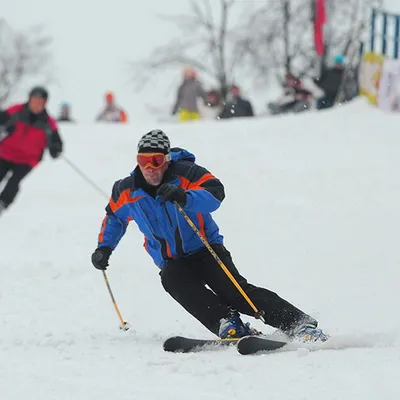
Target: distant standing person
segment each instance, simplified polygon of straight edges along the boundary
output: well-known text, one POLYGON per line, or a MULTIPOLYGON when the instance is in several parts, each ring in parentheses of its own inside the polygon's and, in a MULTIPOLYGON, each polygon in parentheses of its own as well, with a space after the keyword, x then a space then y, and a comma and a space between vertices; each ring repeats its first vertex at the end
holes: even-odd
POLYGON ((317 109, 321 110, 329 108, 335 106, 335 101, 341 86, 345 69, 345 59, 343 55, 337 55, 334 59, 334 64, 333 68, 324 68, 322 72, 321 77, 314 82, 324 91, 324 96, 320 97, 317 102, 317 109))
POLYGON ((184 122, 198 120, 201 118, 197 102, 200 97, 205 104, 207 101, 207 96, 201 84, 197 79, 197 72, 193 69, 188 67, 184 69, 183 81, 178 89, 176 101, 172 111, 172 116, 178 113, 179 121, 184 122))

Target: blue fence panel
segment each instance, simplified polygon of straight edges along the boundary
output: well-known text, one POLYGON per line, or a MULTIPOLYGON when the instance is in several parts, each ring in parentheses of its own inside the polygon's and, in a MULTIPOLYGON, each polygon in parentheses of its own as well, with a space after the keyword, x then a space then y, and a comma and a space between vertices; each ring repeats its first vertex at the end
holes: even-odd
POLYGON ((400 40, 399 42, 400 30, 400 16, 398 16, 396 17, 395 28, 394 47, 394 58, 397 59, 399 58, 399 48, 400 40))
POLYGON ((398 15, 376 9, 373 9, 371 14, 370 25, 369 49, 364 46, 364 51, 370 51, 385 55, 386 57, 398 59, 400 52, 400 15, 398 15))

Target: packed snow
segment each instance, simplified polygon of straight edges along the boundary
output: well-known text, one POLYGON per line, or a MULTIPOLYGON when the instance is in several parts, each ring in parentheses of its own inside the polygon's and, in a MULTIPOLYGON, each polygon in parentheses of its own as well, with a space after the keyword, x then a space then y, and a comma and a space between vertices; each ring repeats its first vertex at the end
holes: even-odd
MULTIPOLYGON (((65 159, 54 161, 48 157, 26 180, 14 205, 1 216, 0 301, 0 398, 6 400, 38 399, 47 400, 209 399, 350 400, 380 399, 395 400, 400 399, 400 284, 400 179, 400 116, 381 113, 361 100, 337 109, 292 116, 178 124, 163 124, 152 121, 133 122, 127 126, 103 125, 62 125, 60 129, 65 143, 65 159), (133 222, 112 257, 108 276, 122 314, 132 327, 127 333, 121 330, 101 273, 92 266, 90 261, 113 182, 129 174, 135 165, 136 144, 142 133, 159 127, 169 135, 173 145, 186 148, 197 155, 197 162, 206 167, 224 183, 227 197, 214 215, 238 268, 251 282, 271 289, 318 319, 321 327, 333 337, 321 349, 288 349, 272 354, 241 357, 234 348, 188 354, 163 353, 162 341, 173 334, 212 339, 211 334, 181 308, 162 288, 156 268, 143 248, 143 239, 133 222), (73 163, 90 183, 72 169, 68 161, 73 163)), ((267 333, 272 330, 249 317, 244 318, 267 333)))

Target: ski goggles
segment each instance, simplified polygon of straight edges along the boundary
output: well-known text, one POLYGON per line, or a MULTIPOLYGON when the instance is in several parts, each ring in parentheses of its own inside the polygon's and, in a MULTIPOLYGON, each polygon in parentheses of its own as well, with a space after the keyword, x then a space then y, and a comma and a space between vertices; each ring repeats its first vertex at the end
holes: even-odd
POLYGON ((137 162, 140 167, 145 168, 149 167, 153 169, 158 169, 164 166, 166 162, 171 161, 171 155, 169 154, 166 155, 162 153, 139 153, 137 156, 137 162))

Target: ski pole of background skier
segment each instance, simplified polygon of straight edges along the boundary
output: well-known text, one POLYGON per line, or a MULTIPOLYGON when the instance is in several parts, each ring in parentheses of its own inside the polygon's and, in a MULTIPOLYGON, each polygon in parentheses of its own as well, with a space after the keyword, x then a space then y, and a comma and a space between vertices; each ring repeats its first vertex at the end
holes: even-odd
POLYGON ((80 169, 77 167, 75 163, 74 163, 64 156, 62 156, 62 158, 69 166, 77 174, 100 194, 108 199, 109 198, 107 194, 91 179, 80 169))
POLYGON ((212 255, 222 269, 247 302, 254 311, 255 313, 255 318, 260 319, 265 325, 266 322, 263 316, 265 311, 256 309, 257 308, 234 277, 210 245, 207 240, 197 228, 193 222, 180 205, 175 201, 173 202, 188 223, 212 255))

